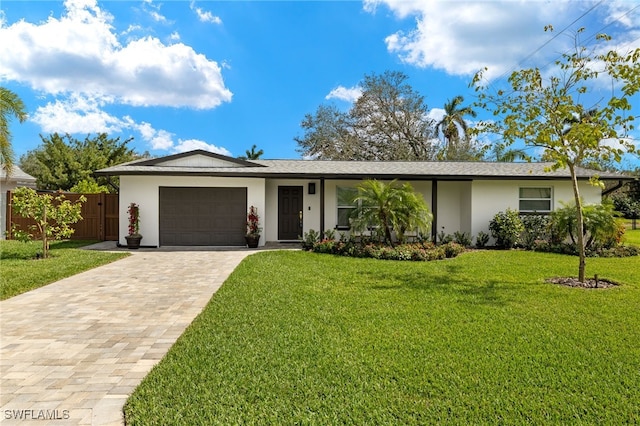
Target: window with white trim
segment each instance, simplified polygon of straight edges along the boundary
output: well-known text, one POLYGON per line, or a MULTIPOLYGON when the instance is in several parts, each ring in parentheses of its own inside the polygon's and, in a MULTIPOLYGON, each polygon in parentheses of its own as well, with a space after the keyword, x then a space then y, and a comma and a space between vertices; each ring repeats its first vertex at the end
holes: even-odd
POLYGON ((357 205, 353 203, 353 199, 357 194, 357 189, 352 187, 336 187, 337 199, 337 229, 350 229, 350 223, 349 219, 353 211, 356 209, 357 205))
POLYGON ((551 212, 552 208, 552 187, 521 187, 519 190, 519 211, 527 213, 542 213, 551 212))

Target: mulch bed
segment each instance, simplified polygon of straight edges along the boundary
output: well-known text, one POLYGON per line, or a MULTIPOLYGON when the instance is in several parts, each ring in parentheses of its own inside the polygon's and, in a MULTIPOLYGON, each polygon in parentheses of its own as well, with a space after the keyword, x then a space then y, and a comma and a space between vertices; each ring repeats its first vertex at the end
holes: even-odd
POLYGON ((545 280, 546 282, 571 287, 585 288, 592 289, 605 289, 620 286, 616 283, 605 279, 586 278, 584 283, 580 282, 576 277, 556 277, 545 280))

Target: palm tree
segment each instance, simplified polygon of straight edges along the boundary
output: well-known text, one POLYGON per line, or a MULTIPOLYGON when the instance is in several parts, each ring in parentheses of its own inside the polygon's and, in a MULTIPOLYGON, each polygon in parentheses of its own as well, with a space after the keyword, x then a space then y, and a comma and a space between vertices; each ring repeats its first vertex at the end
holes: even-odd
POLYGON ((11 134, 9 130, 9 123, 13 115, 21 122, 25 121, 27 117, 25 110, 25 106, 22 100, 12 91, 0 86, 0 163, 5 169, 7 177, 9 176, 13 168, 15 162, 14 155, 11 143, 11 134))
POLYGON ((474 156, 465 151, 471 148, 468 124, 465 120, 465 116, 470 116, 475 118, 478 114, 469 106, 460 106, 464 100, 463 96, 458 95, 445 103, 444 108, 445 114, 442 118, 436 125, 437 132, 444 137, 446 145, 443 154, 444 159, 450 160, 467 159, 474 156), (462 135, 459 134, 462 130, 462 135))
POLYGON ((520 160, 528 160, 529 158, 524 149, 515 148, 511 148, 507 149, 504 145, 500 143, 493 145, 489 159, 498 162, 514 162, 520 160))
POLYGON ((237 158, 244 160, 258 160, 264 153, 265 152, 261 149, 257 151, 256 150, 257 146, 254 144, 251 148, 251 149, 245 151, 246 155, 244 156, 240 156, 237 158))
POLYGON ((357 206, 351 216, 353 230, 362 231, 371 226, 377 227, 387 244, 393 246, 392 232, 395 232, 397 239, 402 242, 406 231, 413 230, 420 232, 427 232, 433 218, 422 196, 414 191, 409 183, 399 185, 395 180, 389 184, 376 180, 366 180, 357 186, 358 192, 352 203, 357 206))

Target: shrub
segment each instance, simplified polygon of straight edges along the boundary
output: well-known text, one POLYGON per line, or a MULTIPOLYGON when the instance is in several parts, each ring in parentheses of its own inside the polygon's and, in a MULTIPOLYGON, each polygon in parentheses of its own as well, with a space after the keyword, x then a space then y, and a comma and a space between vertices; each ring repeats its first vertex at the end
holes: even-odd
POLYGON ((485 231, 480 231, 477 236, 476 239, 476 247, 479 248, 483 248, 487 245, 489 241, 490 235, 484 232, 485 231))
POLYGON ((508 208, 505 212, 500 212, 495 215, 489 226, 492 235, 496 240, 496 245, 505 248, 513 248, 516 244, 524 228, 523 224, 517 211, 508 208))
POLYGON ((320 233, 312 229, 308 231, 310 232, 304 233, 301 243, 302 243, 302 249, 308 251, 312 250, 315 243, 317 243, 320 239, 320 233))
POLYGON ((472 240, 470 234, 471 233, 465 232, 455 231, 453 237, 453 241, 458 244, 465 247, 470 247, 472 244, 472 240))
POLYGON ((462 246, 455 243, 451 243, 437 246, 429 242, 405 244, 390 246, 382 244, 378 242, 365 241, 363 242, 354 237, 342 237, 339 241, 324 239, 313 244, 313 251, 319 253, 326 253, 354 257, 361 257, 388 260, 424 261, 437 260, 456 257, 466 249, 462 246))
POLYGON ((447 244, 453 241, 453 236, 449 234, 445 234, 444 230, 444 226, 441 231, 437 234, 437 241, 441 244, 447 244))
MULTIPOLYGON (((591 250, 597 248, 611 248, 619 245, 624 233, 624 228, 616 219, 616 214, 612 203, 606 202, 602 204, 597 204, 587 205, 583 207, 584 219, 584 227, 582 231, 584 238, 586 250, 591 250)), ((551 215, 551 223, 552 243, 558 243, 570 238, 572 245, 576 244, 578 230, 577 227, 577 218, 576 207, 572 205, 567 205, 554 211, 551 215)))
POLYGON ((442 246, 444 250, 444 254, 446 258, 452 258, 457 256, 462 253, 465 249, 464 246, 452 242, 442 246))
POLYGON ((521 220, 524 228, 520 238, 520 244, 527 249, 532 250, 536 241, 544 240, 548 239, 549 229, 549 223, 550 221, 548 216, 538 215, 522 215, 521 220))

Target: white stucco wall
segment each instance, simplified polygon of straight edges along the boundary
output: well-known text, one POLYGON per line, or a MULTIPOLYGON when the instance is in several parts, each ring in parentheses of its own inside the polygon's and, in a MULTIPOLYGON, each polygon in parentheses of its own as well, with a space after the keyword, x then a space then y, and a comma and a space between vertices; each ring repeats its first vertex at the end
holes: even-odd
POLYGON ((472 213, 471 204, 471 190, 472 186, 470 181, 439 181, 437 191, 438 196, 437 213, 437 226, 436 233, 444 232, 446 234, 452 234, 457 231, 466 232, 471 232, 472 213))
MULTIPOLYGON (((265 179, 259 178, 234 178, 200 177, 160 176, 120 176, 120 188, 119 207, 120 211, 119 224, 120 233, 119 238, 120 244, 126 244, 125 238, 128 228, 128 217, 127 208, 132 201, 140 206, 140 232, 143 236, 142 245, 149 246, 159 246, 159 187, 247 187, 247 200, 248 206, 252 205, 257 207, 260 215, 261 225, 264 229, 263 221, 267 220, 268 216, 265 211, 265 179)), ((264 245, 265 236, 261 235, 260 245, 264 245)))
POLYGON ((266 241, 278 241, 278 187, 283 186, 299 186, 303 188, 303 233, 307 232, 311 229, 318 230, 320 221, 320 180, 291 179, 268 179, 266 182, 265 200, 266 198, 265 213, 265 233, 266 241), (309 194, 308 187, 311 182, 316 183, 315 194, 309 194))
MULTIPOLYGON (((471 232, 474 237, 481 231, 489 233, 489 223, 498 212, 504 211, 508 208, 519 210, 519 187, 552 187, 553 210, 562 207, 562 203, 573 203, 573 191, 570 181, 554 181, 506 180, 500 181, 478 180, 472 182, 471 204, 472 220, 471 232)), ((586 182, 580 182, 579 187, 585 204, 601 203, 601 189, 593 186, 586 182)))

